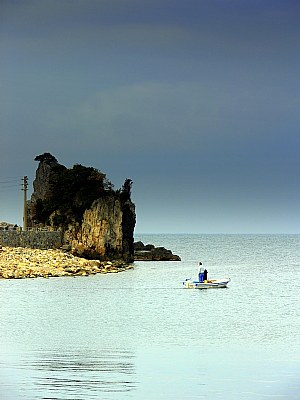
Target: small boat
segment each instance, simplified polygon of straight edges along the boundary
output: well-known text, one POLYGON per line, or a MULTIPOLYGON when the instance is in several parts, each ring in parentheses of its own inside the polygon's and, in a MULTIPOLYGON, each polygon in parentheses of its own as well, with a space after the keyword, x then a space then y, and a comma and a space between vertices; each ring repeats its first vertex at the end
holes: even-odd
POLYGON ((202 282, 194 280, 189 279, 188 277, 186 280, 182 282, 184 288, 202 289, 215 288, 226 288, 229 282, 230 282, 230 278, 215 279, 211 280, 206 280, 202 282))
POLYGON ((200 268, 198 272, 198 280, 193 280, 190 278, 186 278, 182 283, 184 288, 200 289, 217 288, 226 288, 229 282, 230 282, 230 278, 212 279, 204 279, 205 273, 206 271, 206 275, 207 275, 207 271, 200 268))

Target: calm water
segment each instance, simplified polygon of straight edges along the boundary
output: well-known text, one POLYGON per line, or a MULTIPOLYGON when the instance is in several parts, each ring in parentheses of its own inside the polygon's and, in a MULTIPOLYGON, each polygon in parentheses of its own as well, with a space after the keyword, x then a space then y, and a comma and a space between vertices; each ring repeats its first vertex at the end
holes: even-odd
POLYGON ((0 364, 0 400, 30 400, 41 399, 78 400, 101 399, 113 400, 132 399, 179 399, 300 399, 300 235, 138 235, 135 239, 167 247, 182 257, 182 262, 136 262, 134 270, 122 273, 87 277, 0 281, 0 329, 1 341, 0 364), (199 259, 203 262, 211 277, 231 276, 231 283, 228 289, 190 290, 181 288, 181 281, 196 274, 199 259))

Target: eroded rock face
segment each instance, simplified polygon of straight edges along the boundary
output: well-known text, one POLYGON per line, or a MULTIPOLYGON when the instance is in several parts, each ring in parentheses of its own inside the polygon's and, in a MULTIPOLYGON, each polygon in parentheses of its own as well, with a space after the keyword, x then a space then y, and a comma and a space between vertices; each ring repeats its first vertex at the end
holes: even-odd
POLYGON ((111 259, 123 259, 127 261, 133 261, 133 232, 135 224, 135 208, 133 203, 127 200, 124 204, 119 196, 112 194, 94 201, 91 208, 84 212, 82 224, 78 227, 70 227, 65 233, 65 241, 71 243, 74 253, 88 258, 111 259))
POLYGON ((119 253, 122 253, 122 240, 123 236, 122 227, 122 220, 123 214, 121 208, 121 204, 119 200, 113 196, 109 196, 109 197, 96 200, 93 204, 91 209, 85 211, 81 228, 81 241, 86 248, 95 249, 97 253, 103 256, 111 251, 119 253))
POLYGON ((33 186, 34 190, 31 199, 33 203, 39 199, 43 200, 48 199, 51 193, 50 182, 50 176, 53 171, 59 168, 66 168, 58 163, 55 159, 51 160, 46 159, 39 163, 38 167, 36 171, 36 176, 33 182, 33 186))

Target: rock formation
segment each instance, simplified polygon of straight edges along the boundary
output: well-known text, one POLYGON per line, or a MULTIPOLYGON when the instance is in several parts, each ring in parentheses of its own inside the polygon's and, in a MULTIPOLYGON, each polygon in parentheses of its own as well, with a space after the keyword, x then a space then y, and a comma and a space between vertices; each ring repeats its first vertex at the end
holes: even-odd
POLYGON ((33 185, 34 191, 30 200, 34 203, 40 200, 45 200, 51 196, 51 188, 50 183, 51 175, 54 171, 58 171, 67 168, 58 163, 57 159, 49 153, 44 153, 44 154, 36 157, 34 161, 40 161, 36 172, 36 176, 33 185))
POLYGON ((140 241, 134 243, 134 259, 137 261, 181 261, 180 257, 178 255, 174 255, 171 250, 169 250, 163 247, 155 247, 154 245, 150 244, 144 245, 144 243, 140 241))
POLYGON ((126 179, 122 188, 118 190, 113 190, 113 186, 106 178, 105 174, 91 167, 86 167, 76 164, 70 170, 58 163, 55 157, 49 153, 45 153, 35 158, 39 163, 33 185, 34 190, 28 208, 28 226, 37 227, 44 226, 51 230, 62 230, 65 246, 69 246, 73 253, 84 257, 102 260, 115 260, 120 259, 129 262, 133 261, 134 248, 133 243, 133 236, 136 218, 134 205, 131 200, 131 187, 132 183, 131 179, 126 179))

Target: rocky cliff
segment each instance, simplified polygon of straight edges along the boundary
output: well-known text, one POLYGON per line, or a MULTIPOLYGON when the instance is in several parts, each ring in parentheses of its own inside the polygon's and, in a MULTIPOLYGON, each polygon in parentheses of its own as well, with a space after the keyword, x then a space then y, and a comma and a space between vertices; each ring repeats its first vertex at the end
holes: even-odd
POLYGON ((132 183, 131 179, 126 179, 122 189, 114 190, 112 184, 106 178, 105 174, 91 167, 86 167, 76 164, 70 169, 58 163, 55 157, 47 152, 35 158, 39 163, 33 185, 34 190, 29 205, 28 225, 35 226, 46 226, 51 230, 62 230, 65 245, 70 247, 74 254, 90 258, 104 260, 120 259, 132 262, 134 255, 133 237, 136 218, 135 211, 135 206, 131 200, 131 187, 132 183))
POLYGON ((55 172, 62 170, 67 168, 60 164, 59 164, 56 158, 49 153, 44 153, 44 154, 36 157, 34 161, 40 161, 37 168, 36 175, 33 185, 34 191, 31 198, 31 202, 35 203, 39 200, 45 200, 51 197, 51 187, 50 185, 51 175, 55 172))

